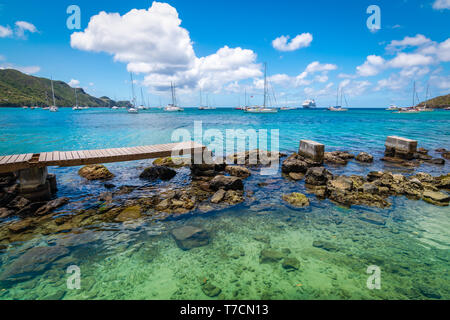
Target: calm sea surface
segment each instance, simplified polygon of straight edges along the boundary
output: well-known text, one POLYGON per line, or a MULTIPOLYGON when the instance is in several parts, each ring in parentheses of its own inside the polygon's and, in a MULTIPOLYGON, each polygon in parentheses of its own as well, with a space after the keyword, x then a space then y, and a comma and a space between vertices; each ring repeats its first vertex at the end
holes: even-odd
MULTIPOLYGON (((54 263, 43 272, 10 287, 0 289, 0 299, 209 299, 201 289, 204 278, 221 289, 220 299, 425 299, 429 298, 450 299, 450 276, 448 270, 450 255, 450 209, 400 197, 390 198, 392 206, 387 209, 356 206, 349 209, 339 207, 326 200, 321 201, 306 192, 303 182, 286 181, 279 173, 274 176, 260 176, 256 169, 245 183, 246 189, 254 192, 255 201, 206 214, 196 214, 182 220, 157 222, 144 219, 124 224, 105 224, 97 227, 81 228, 74 234, 42 234, 29 240, 13 243, 0 250, 0 273, 31 247, 63 245, 70 251, 63 261, 54 263), (173 228, 182 225, 196 225, 206 229, 212 238, 209 245, 185 251, 178 248, 169 233, 173 228), (268 247, 280 250, 289 249, 290 255, 300 261, 300 269, 289 273, 278 263, 259 263, 260 250, 268 247), (306 193, 312 205, 306 210, 294 210, 284 205, 281 199, 282 194, 295 191, 306 193), (81 290, 69 290, 66 285, 68 264, 79 266, 81 271, 81 290), (367 269, 372 264, 381 268, 381 290, 367 289, 367 269), (363 211, 378 214, 387 220, 384 227, 358 219, 363 211), (315 240, 331 242, 338 249, 329 251, 311 246, 315 240), (263 189, 256 185, 263 181, 269 184, 263 189)), ((374 155, 376 160, 372 165, 362 165, 352 161, 347 166, 328 168, 335 174, 366 174, 374 169, 396 171, 407 175, 419 171, 440 175, 450 172, 449 160, 444 166, 424 164, 415 171, 399 171, 385 166, 379 159, 383 155, 385 136, 396 135, 418 140, 419 146, 430 150, 431 156, 440 157, 434 150, 438 148, 450 148, 450 111, 442 111, 414 114, 394 114, 384 110, 351 109, 347 112, 329 112, 322 109, 281 111, 275 114, 249 114, 233 109, 201 110, 191 109, 178 113, 166 113, 159 110, 144 111, 139 114, 129 114, 124 110, 94 109, 79 111, 63 109, 56 113, 40 110, 0 108, 0 155, 49 151, 60 151, 122 147, 169 143, 173 130, 182 128, 193 132, 194 121, 202 121, 203 130, 217 129, 224 133, 228 129, 279 129, 280 151, 295 152, 301 139, 311 139, 325 144, 327 150, 365 151, 374 155)), ((88 182, 79 177, 76 168, 48 168, 57 175, 59 191, 57 197, 68 196, 72 201, 61 209, 62 214, 78 209, 93 206, 100 193, 107 191, 101 182, 88 182)), ((144 167, 151 165, 151 160, 106 165, 116 176, 110 181, 118 187, 125 185, 141 186, 145 184, 137 178, 144 167)), ((185 183, 189 178, 189 169, 181 168, 173 183, 185 183)))

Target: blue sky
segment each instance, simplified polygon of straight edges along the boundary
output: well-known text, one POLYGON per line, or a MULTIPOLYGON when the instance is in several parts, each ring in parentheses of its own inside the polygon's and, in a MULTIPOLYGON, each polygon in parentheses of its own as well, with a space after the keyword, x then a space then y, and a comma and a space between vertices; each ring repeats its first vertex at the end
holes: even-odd
POLYGON ((34 75, 62 80, 84 88, 90 94, 120 99, 130 99, 129 71, 135 72, 138 91, 141 86, 153 105, 169 102, 167 88, 171 80, 177 83, 180 104, 184 106, 198 105, 200 87, 211 103, 217 106, 233 106, 244 102, 244 89, 252 97, 250 104, 261 103, 263 62, 267 62, 270 79, 278 104, 297 105, 307 98, 315 98, 320 106, 334 105, 337 88, 342 86, 351 107, 385 107, 392 103, 408 107, 412 101, 412 83, 416 79, 419 99, 425 98, 425 88, 429 83, 431 96, 449 93, 450 89, 450 6, 450 0, 404 1, 293 1, 183 0, 154 3, 150 1, 8 1, 0 1, 0 68, 12 67, 34 75), (70 30, 66 28, 67 6, 77 4, 81 10, 81 30, 70 30), (378 5, 381 13, 381 29, 372 33, 365 24, 369 16, 365 11, 369 5, 378 5), (284 42, 282 36, 291 37, 284 42), (98 16, 101 11, 107 12, 102 16, 98 16))

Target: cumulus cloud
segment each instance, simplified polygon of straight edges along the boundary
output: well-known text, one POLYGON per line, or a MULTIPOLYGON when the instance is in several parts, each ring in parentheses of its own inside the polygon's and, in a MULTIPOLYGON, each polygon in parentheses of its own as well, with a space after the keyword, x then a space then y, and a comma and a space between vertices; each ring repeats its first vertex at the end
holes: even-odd
POLYGON ((388 62, 389 66, 393 67, 394 68, 401 68, 417 66, 424 65, 428 65, 432 63, 433 63, 433 58, 429 56, 424 55, 415 53, 402 53, 404 52, 400 53, 393 59, 388 62))
POLYGON ((313 61, 315 62, 310 63, 305 70, 305 72, 310 73, 312 73, 322 71, 328 71, 335 70, 337 69, 337 65, 331 64, 322 64, 318 61, 313 61))
POLYGON ((424 45, 431 42, 431 40, 423 35, 421 34, 417 34, 416 36, 412 37, 406 36, 404 39, 400 40, 393 40, 387 45, 386 50, 390 51, 403 49, 407 47, 416 47, 424 45))
POLYGON ((18 38, 24 38, 26 32, 34 33, 38 32, 37 28, 31 23, 24 21, 17 21, 15 24, 16 27, 15 32, 18 38))
POLYGON ((74 87, 74 88, 79 87, 80 83, 80 81, 75 79, 71 79, 68 83, 69 86, 74 87))
POLYGON ((363 65, 356 67, 358 75, 366 77, 367 76, 373 76, 378 74, 382 69, 385 65, 385 61, 382 57, 374 55, 369 55, 363 65))
POLYGON ((181 21, 175 8, 165 3, 153 2, 149 9, 134 9, 122 16, 117 13, 110 13, 102 12, 92 17, 86 29, 81 32, 76 32, 71 35, 71 46, 81 50, 97 52, 106 52, 113 55, 115 61, 126 63, 130 72, 145 74, 143 84, 158 90, 166 90, 172 81, 176 82, 177 87, 184 89, 202 88, 208 90, 219 90, 223 85, 237 81, 261 75, 261 66, 256 63, 256 54, 251 50, 225 47, 221 48, 215 53, 205 57, 197 57, 194 51, 189 32, 181 26, 181 21))
POLYGON ((313 39, 313 36, 309 33, 303 33, 298 35, 294 38, 289 41, 290 37, 288 36, 281 36, 277 38, 272 41, 272 45, 276 50, 283 51, 293 51, 297 50, 301 48, 310 46, 311 43, 313 39))
POLYGON ((437 10, 446 9, 450 9, 450 0, 435 0, 432 7, 437 10))
POLYGON ((1 26, 0 24, 0 38, 4 38, 12 36, 13 32, 11 28, 8 26, 1 26))

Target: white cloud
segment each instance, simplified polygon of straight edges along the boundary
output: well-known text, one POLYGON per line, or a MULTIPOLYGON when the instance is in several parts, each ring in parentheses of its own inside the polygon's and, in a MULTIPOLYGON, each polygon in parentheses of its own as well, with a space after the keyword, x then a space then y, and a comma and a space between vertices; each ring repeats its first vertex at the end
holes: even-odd
POLYGON ((385 65, 385 61, 382 57, 374 55, 369 55, 363 65, 356 67, 358 75, 366 77, 367 76, 372 76, 376 75, 382 70, 385 65))
POLYGON ((127 69, 132 72, 145 74, 143 85, 152 87, 157 90, 166 90, 170 85, 170 81, 175 81, 178 88, 187 90, 201 87, 206 90, 218 90, 228 83, 254 77, 261 76, 261 66, 255 62, 257 57, 252 50, 224 47, 220 49, 215 53, 205 57, 196 57, 188 31, 181 27, 181 21, 175 8, 165 3, 153 2, 151 7, 147 10, 134 9, 122 16, 117 13, 110 13, 102 12, 92 17, 86 29, 82 32, 76 32, 71 35, 71 46, 81 50, 97 52, 106 52, 114 56, 114 60, 127 63, 127 69))
POLYGON ((336 70, 337 68, 337 66, 333 64, 322 64, 318 61, 313 61, 315 62, 310 63, 305 70, 305 72, 310 73, 312 73, 322 71, 327 71, 336 70))
POLYGON ((448 38, 448 39, 438 45, 437 52, 437 57, 438 57, 440 61, 449 62, 450 60, 450 38, 448 38))
POLYGON ((404 52, 397 54, 397 56, 393 59, 388 62, 388 66, 395 68, 402 68, 423 65, 428 65, 432 63, 433 63, 433 58, 429 56, 424 55, 415 53, 402 53, 404 52))
POLYGON ((450 0, 435 0, 432 7, 437 10, 444 9, 450 9, 450 0))
POLYGON ((290 37, 288 36, 281 36, 277 38, 272 41, 272 45, 276 50, 283 51, 293 51, 297 50, 301 48, 310 46, 311 43, 313 39, 313 36, 309 33, 303 33, 296 36, 296 37, 289 41, 290 37))
POLYGON ((393 40, 387 45, 386 50, 390 51, 402 49, 408 47, 416 47, 424 45, 431 42, 431 40, 423 35, 422 34, 418 34, 414 37, 410 37, 406 36, 403 40, 393 40))
POLYGON ((10 37, 13 33, 12 29, 8 26, 1 26, 0 24, 0 38, 10 37))
POLYGON ((309 97, 317 97, 321 96, 330 95, 332 92, 331 88, 332 88, 334 84, 331 82, 324 87, 320 89, 315 89, 311 87, 307 87, 304 89, 304 93, 309 97))
POLYGON ((80 81, 75 79, 71 79, 68 83, 68 85, 75 88, 79 87, 80 81))
POLYGON ((24 21, 18 21, 15 23, 16 27, 15 32, 18 38, 24 38, 25 36, 25 32, 35 33, 38 32, 37 28, 31 23, 24 21))
POLYGON ((0 64, 0 69, 13 69, 17 70, 26 74, 34 74, 40 71, 42 69, 38 66, 19 66, 9 63, 3 63, 5 64, 0 64))

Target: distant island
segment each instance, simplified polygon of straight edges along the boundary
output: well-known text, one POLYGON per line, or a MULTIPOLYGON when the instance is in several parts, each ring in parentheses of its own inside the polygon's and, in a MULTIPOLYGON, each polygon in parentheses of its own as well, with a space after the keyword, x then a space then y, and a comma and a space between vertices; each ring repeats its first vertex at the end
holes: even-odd
POLYGON ((450 94, 446 94, 448 95, 439 96, 420 103, 418 106, 419 107, 424 107, 425 105, 430 108, 441 109, 447 108, 450 107, 450 94))
MULTIPOLYGON (((0 71, 0 107, 11 107, 34 106, 42 107, 52 105, 52 101, 51 80, 49 79, 31 76, 14 69, 4 69, 0 71)), ((54 79, 53 83, 55 94, 55 99, 57 107, 72 107, 76 105, 75 90, 77 91, 78 103, 79 106, 99 107, 108 107, 112 106, 125 107, 132 105, 129 101, 115 101, 105 96, 98 98, 92 96, 88 94, 81 88, 73 88, 63 81, 55 81, 54 79)))

